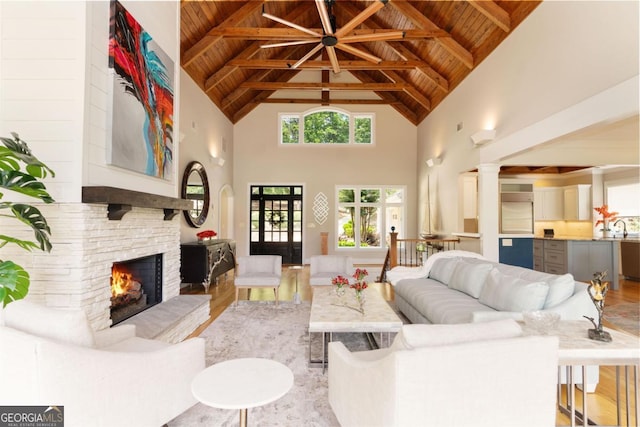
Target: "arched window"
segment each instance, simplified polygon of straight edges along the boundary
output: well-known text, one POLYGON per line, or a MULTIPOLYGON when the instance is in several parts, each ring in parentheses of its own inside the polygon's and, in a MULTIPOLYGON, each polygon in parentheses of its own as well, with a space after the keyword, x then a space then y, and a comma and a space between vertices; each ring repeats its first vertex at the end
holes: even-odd
POLYGON ((353 113, 333 108, 320 108, 301 113, 279 113, 279 131, 281 144, 324 144, 364 144, 369 145, 373 143, 373 131, 374 117, 373 113, 353 113))

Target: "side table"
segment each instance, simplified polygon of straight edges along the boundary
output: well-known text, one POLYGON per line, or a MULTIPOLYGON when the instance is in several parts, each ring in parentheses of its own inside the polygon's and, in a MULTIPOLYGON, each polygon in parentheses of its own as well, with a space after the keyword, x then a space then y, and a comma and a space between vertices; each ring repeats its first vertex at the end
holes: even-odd
POLYGON ((298 282, 300 270, 301 272, 304 267, 301 265, 294 265, 289 267, 289 270, 293 272, 295 275, 295 291, 293 295, 293 303, 295 304, 299 304, 301 303, 301 299, 298 288, 298 282))
POLYGON ((247 427, 247 408, 257 407, 274 401, 285 395, 293 385, 293 372, 286 366, 273 360, 258 358, 242 358, 220 362, 205 369, 196 376, 191 385, 192 393, 197 400, 206 405, 223 409, 240 409, 240 427, 247 427))

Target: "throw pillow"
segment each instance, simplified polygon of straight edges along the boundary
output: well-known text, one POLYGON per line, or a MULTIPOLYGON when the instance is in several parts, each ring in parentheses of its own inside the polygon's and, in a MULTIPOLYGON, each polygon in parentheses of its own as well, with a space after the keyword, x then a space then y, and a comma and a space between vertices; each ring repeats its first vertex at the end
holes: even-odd
POLYGON ((83 310, 59 309, 48 307, 23 300, 11 303, 5 307, 5 325, 14 329, 44 338, 50 339, 62 343, 86 347, 95 347, 92 329, 83 310))
POLYGON ((454 258, 441 258, 435 261, 432 266, 429 272, 429 277, 440 282, 444 284, 448 284, 449 283, 454 270, 456 266, 460 259, 456 257, 454 258))
POLYGON ((545 282, 531 282, 512 276, 504 275, 494 268, 488 276, 479 298, 479 302, 500 311, 509 311, 518 312, 534 310, 538 310, 542 308, 544 304, 550 287, 545 282))
POLYGON ((544 306, 544 308, 553 307, 561 303, 573 295, 575 288, 575 281, 572 274, 565 274, 554 277, 550 280, 548 280, 549 290, 544 306))
POLYGON ((522 335, 522 330, 520 325, 513 319, 504 319, 495 321, 480 323, 450 324, 422 324, 404 325, 391 346, 392 350, 409 350, 422 347, 430 347, 496 339, 505 339, 517 337, 522 335))
POLYGON ((450 280, 448 283, 448 287, 465 293, 475 298, 479 297, 484 286, 487 277, 493 266, 489 263, 468 263, 461 259, 456 265, 453 272, 450 280))

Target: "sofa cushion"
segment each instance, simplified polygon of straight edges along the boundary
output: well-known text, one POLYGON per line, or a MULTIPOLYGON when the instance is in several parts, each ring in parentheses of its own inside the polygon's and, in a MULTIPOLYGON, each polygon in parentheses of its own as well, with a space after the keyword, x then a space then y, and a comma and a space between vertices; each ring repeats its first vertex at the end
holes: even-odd
POLYGON ((412 349, 424 347, 430 347, 496 339, 505 339, 522 336, 522 327, 514 319, 505 319, 490 322, 449 325, 438 324, 430 325, 404 325, 401 331, 397 336, 392 345, 393 350, 406 349, 412 349))
POLYGON ((476 299, 462 292, 450 288, 446 285, 432 279, 404 279, 395 286, 395 294, 404 300, 432 323, 441 324, 471 323, 474 311, 494 311, 494 309, 482 304, 476 299))
POLYGON ((503 274, 496 269, 492 269, 488 276, 479 298, 481 303, 500 311, 509 311, 520 312, 530 310, 538 310, 543 307, 550 287, 542 281, 532 282, 513 276, 503 274))
POLYGON ((84 311, 79 309, 61 309, 49 307, 23 300, 19 300, 7 305, 5 309, 5 326, 44 338, 50 339, 58 342, 86 347, 95 347, 93 332, 84 311))
POLYGON ((444 284, 448 284, 455 269, 455 268, 459 261, 459 258, 440 258, 435 261, 431 267, 429 273, 429 277, 440 282, 444 284))
POLYGON ((479 297, 485 283, 487 276, 493 267, 491 263, 469 263, 464 260, 460 260, 455 266, 454 270, 448 283, 449 288, 460 291, 475 298, 479 297))

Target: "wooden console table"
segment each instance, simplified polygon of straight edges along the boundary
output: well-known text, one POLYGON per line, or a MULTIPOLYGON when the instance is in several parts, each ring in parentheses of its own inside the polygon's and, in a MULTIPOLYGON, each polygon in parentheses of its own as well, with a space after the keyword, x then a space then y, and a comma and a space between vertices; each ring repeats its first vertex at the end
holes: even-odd
POLYGON ((209 286, 221 275, 235 268, 235 241, 226 239, 216 239, 200 243, 190 243, 181 245, 181 274, 182 282, 192 284, 194 283, 201 284, 205 287, 205 292, 208 292, 209 286))

